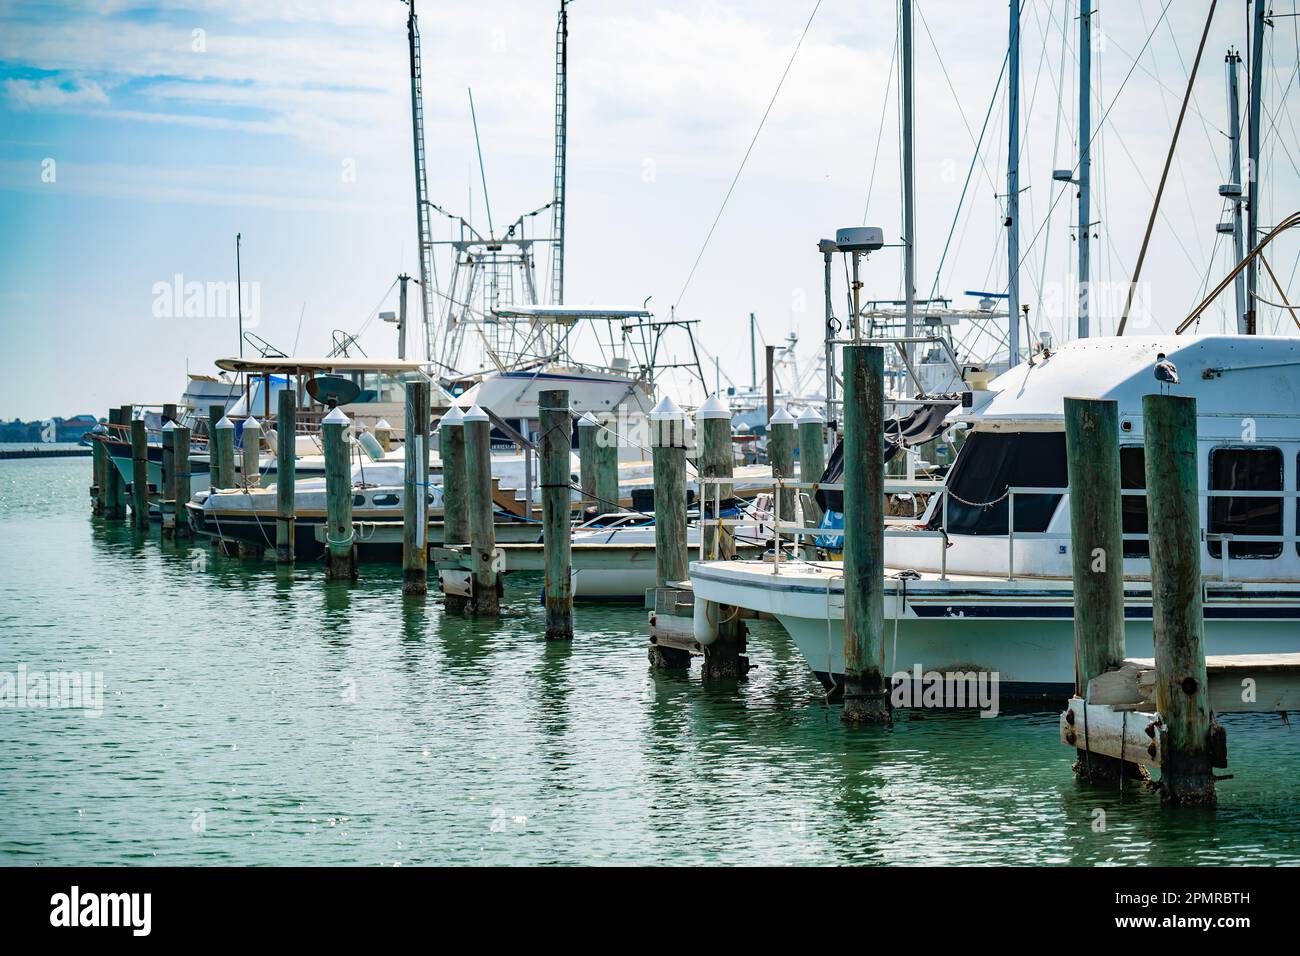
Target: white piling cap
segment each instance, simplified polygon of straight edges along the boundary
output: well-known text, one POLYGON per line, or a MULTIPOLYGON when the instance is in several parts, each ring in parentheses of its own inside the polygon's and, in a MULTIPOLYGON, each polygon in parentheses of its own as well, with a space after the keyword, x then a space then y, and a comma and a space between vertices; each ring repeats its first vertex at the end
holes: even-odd
MULTIPOLYGON (((177 427, 173 421, 168 420, 161 429, 164 432, 173 432, 177 427)), ((92 431, 103 431, 102 427, 97 425, 92 431)))
POLYGON ((446 425, 456 426, 463 425, 465 416, 464 411, 457 405, 453 404, 450 408, 441 418, 439 422, 439 427, 446 425))
POLYGON ((593 414, 590 411, 586 412, 579 418, 577 423, 579 427, 595 427, 599 425, 599 422, 593 414))
POLYGON ((797 419, 799 425, 811 423, 820 424, 824 424, 825 420, 820 412, 815 406, 809 405, 802 412, 797 419))
POLYGON ((682 411, 670 397, 666 396, 654 407, 649 416, 651 421, 683 420, 685 416, 682 411))
POLYGON ((345 413, 338 407, 334 407, 329 414, 324 417, 321 424, 338 424, 346 426, 351 425, 351 421, 345 413))
POLYGON ((244 431, 254 430, 253 431, 262 431, 262 423, 255 417, 251 417, 244 422, 244 431))
POLYGON ((383 429, 391 430, 391 426, 386 419, 381 418, 374 426, 375 431, 383 429))
POLYGON ((723 419, 729 420, 732 416, 731 410, 721 399, 718 395, 714 394, 708 397, 704 403, 700 405, 695 414, 696 420, 723 419))
POLYGON ((780 405, 775 411, 769 420, 769 424, 794 424, 796 420, 794 416, 790 414, 785 405, 780 405))
POLYGON ((221 430, 233 430, 235 427, 234 423, 227 417, 223 416, 221 420, 217 424, 214 428, 221 430))
POLYGON ((463 420, 465 423, 476 422, 486 422, 490 420, 486 412, 476 404, 463 414, 463 420))

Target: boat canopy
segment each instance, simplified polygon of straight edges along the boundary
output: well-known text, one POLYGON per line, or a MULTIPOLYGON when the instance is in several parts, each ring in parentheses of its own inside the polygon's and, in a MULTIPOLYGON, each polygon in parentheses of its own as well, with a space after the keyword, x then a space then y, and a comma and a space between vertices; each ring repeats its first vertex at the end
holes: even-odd
POLYGON ((584 320, 611 321, 652 318, 652 313, 642 309, 615 309, 595 307, 561 306, 498 306, 492 310, 493 315, 500 319, 523 319, 543 324, 572 325, 584 320))
POLYGON ((353 372, 387 372, 395 374, 421 371, 424 363, 416 361, 359 359, 335 357, 310 358, 288 357, 230 357, 216 360, 217 367, 227 371, 260 375, 265 374, 287 374, 326 371, 353 372))

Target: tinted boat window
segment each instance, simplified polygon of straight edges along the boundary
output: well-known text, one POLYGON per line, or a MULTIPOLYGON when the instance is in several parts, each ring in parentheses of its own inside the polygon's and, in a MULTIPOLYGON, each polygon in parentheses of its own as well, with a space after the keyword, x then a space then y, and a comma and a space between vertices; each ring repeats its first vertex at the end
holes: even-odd
MULTIPOLYGON (((1029 432, 1009 433, 976 431, 969 435, 952 468, 947 481, 947 529, 950 533, 974 535, 1006 535, 1008 526, 1008 489, 1012 487, 1066 487, 1067 481, 1064 432, 1029 432)), ((1060 494, 1034 495, 1016 494, 1015 529, 1020 532, 1044 532, 1062 499, 1060 494)), ((937 509, 930 523, 930 528, 942 528, 942 509, 937 509)))
MULTIPOLYGON (((1120 450, 1121 489, 1145 489, 1144 448, 1140 446, 1123 446, 1120 450)), ((1148 534, 1147 503, 1143 495, 1125 495, 1122 499, 1122 533, 1127 534, 1148 534)), ((1123 545, 1125 557, 1149 557, 1149 542, 1145 540, 1124 540, 1123 545)))
MULTIPOLYGON (((1279 491, 1283 489, 1283 460, 1281 450, 1275 447, 1218 447, 1211 450, 1209 463, 1210 479, 1209 485, 1212 490, 1279 491)), ((1263 535, 1282 535, 1282 498, 1258 497, 1218 497, 1209 499, 1209 517, 1208 530, 1210 534, 1263 535)), ((1280 542, 1234 542, 1229 545, 1229 558, 1274 558, 1280 556, 1283 547, 1280 542)), ((1210 555, 1217 558, 1222 556, 1222 541, 1207 541, 1210 555)))

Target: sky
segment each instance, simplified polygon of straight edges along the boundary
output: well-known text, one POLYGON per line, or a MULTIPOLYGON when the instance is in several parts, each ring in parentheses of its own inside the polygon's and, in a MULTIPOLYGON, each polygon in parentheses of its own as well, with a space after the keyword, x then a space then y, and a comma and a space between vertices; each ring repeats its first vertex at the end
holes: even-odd
MULTIPOLYGON (((324 354, 335 332, 354 333, 371 357, 395 356, 395 329, 374 314, 396 308, 395 276, 417 270, 405 6, 400 0, 101 0, 0 3, 0 418, 103 413, 111 404, 175 402, 189 372, 213 372, 213 360, 239 351, 237 313, 216 302, 192 315, 173 288, 234 282, 239 239, 249 330, 285 352, 324 354)), ((807 371, 822 348, 822 261, 815 244, 840 226, 879 225, 892 245, 901 237, 896 3, 891 0, 575 1, 570 6, 567 304, 647 308, 694 322, 709 383, 750 384, 749 313, 756 314, 761 344, 799 336, 795 353, 807 371)), ((497 226, 552 199, 555 0, 420 1, 430 200, 485 229, 484 179, 497 226), (467 91, 472 90, 483 154, 480 174, 467 91)), ((1005 290, 1007 4, 998 0, 919 0, 914 43, 917 290, 974 306, 966 290, 1005 290)), ((1093 325, 1103 335, 1114 331, 1210 3, 1199 0, 1136 0, 1103 8, 1094 18, 1093 325)), ((1032 328, 1072 337, 1076 264, 1074 188, 1050 176, 1076 162, 1078 0, 1024 0, 1021 15, 1021 285, 1032 328)), ((1219 2, 1144 266, 1141 331, 1171 331, 1231 266, 1229 245, 1217 235, 1228 156, 1224 52, 1247 46, 1246 0, 1219 2)), ((1300 28, 1291 0, 1277 0, 1265 43, 1261 221, 1267 225, 1300 208, 1295 84, 1300 28)), ((867 297, 890 300, 902 294, 900 250, 886 247, 864 264, 867 297)), ((1280 237, 1268 258, 1289 298, 1300 259, 1300 235, 1280 237)), ((1221 331, 1229 321, 1230 294, 1205 313, 1200 330, 1221 331)), ((1295 332, 1287 311, 1262 307, 1263 331, 1295 332)), ((994 349, 993 331, 964 331, 973 354, 994 349)), ((665 381, 689 400, 702 397, 678 371, 665 381)), ((685 337, 664 342, 668 354, 684 354, 685 337)), ((578 339, 578 356, 595 358, 594 343, 578 339)), ((435 238, 451 236, 449 221, 435 218, 435 238)))

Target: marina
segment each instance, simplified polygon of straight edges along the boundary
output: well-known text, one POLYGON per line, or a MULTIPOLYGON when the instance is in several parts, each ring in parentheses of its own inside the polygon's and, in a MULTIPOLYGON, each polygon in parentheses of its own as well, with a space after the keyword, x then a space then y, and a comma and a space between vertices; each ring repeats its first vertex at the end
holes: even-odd
MULTIPOLYGON (((63 122, 187 127, 196 140, 151 142, 158 219, 113 246, 96 219, 129 189, 78 180, 61 197, 98 239, 67 260, 94 273, 104 307, 67 295, 95 350, 53 364, 36 334, 16 322, 0 480, 0 864, 39 871, 37 914, 52 927, 103 927, 117 874, 172 918, 200 867, 233 903, 295 928, 324 898, 313 878, 228 883, 259 867, 924 867, 924 876, 878 877, 895 919, 924 926, 940 893, 1002 923, 1033 913, 1077 932, 1153 925, 1232 930, 1286 909, 1274 882, 1252 902, 1237 873, 1300 864, 1300 343, 1298 306, 1300 14, 1260 0, 1142 1, 1104 14, 1089 0, 1010 0, 980 13, 947 0, 632 8, 493 0, 481 11, 414 0, 346 12, 328 5, 235 12, 198 0, 167 11, 143 1, 73 19, 190 42, 203 70, 135 48, 141 80, 67 70, 33 62, 0 78, 0 109, 30 141, 63 122), (193 13, 221 26, 183 36, 175 25, 193 13), (154 289, 150 308, 119 298, 132 283, 154 289), (1018 874, 981 882, 956 871, 978 866, 1018 874), (44 418, 55 401, 92 412, 44 418), (167 280, 141 283, 127 257, 167 280)), ((335 887, 367 924, 435 900, 434 883, 335 887)), ((0 298, 55 323, 47 247, 32 278, 4 271, 0 298)), ((437 905, 531 895, 465 881, 437 905)), ((144 936, 149 919, 133 896, 125 918, 144 936)), ((102 166, 138 149, 124 138, 102 166)))

